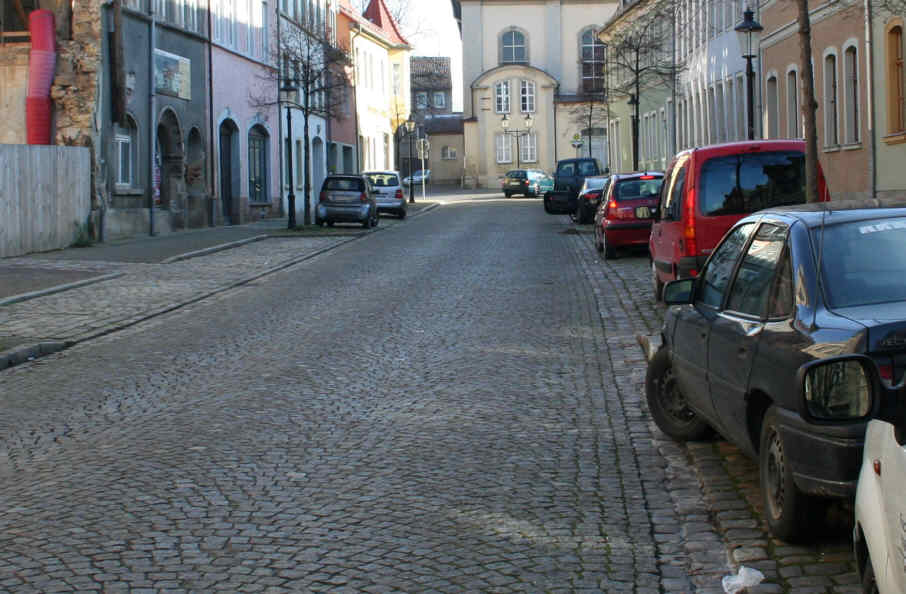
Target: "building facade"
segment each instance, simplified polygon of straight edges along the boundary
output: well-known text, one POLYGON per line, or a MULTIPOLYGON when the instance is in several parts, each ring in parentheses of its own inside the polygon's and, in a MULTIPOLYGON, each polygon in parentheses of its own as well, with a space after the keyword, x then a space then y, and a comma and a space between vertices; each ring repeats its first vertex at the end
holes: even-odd
POLYGON ((871 41, 870 70, 873 74, 866 85, 871 96, 872 114, 868 121, 871 128, 869 141, 873 144, 876 157, 872 170, 870 185, 875 196, 889 198, 906 198, 906 176, 899 170, 906 161, 906 74, 903 58, 906 54, 906 14, 896 14, 889 10, 877 8, 869 15, 871 41))
POLYGON ((584 0, 462 0, 461 7, 464 61, 463 65, 464 91, 465 176, 467 183, 484 187, 496 186, 506 171, 518 167, 554 170, 557 159, 575 155, 574 140, 581 139, 580 150, 597 157, 605 167, 608 161, 603 99, 603 75, 604 47, 595 34, 617 9, 619 3, 584 0), (505 131, 502 122, 505 115, 510 125, 505 131))

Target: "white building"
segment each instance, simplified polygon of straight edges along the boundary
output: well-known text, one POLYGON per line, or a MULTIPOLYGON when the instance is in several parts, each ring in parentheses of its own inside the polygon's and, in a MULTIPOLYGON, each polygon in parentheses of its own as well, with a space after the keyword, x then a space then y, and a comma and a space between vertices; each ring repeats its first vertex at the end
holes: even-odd
POLYGON ((560 0, 461 0, 462 14, 466 178, 468 182, 492 188, 508 170, 520 167, 553 170, 558 159, 591 153, 607 167, 606 117, 602 101, 604 48, 595 34, 617 9, 618 1, 560 0), (500 123, 505 115, 509 121, 509 133, 505 133, 500 123))

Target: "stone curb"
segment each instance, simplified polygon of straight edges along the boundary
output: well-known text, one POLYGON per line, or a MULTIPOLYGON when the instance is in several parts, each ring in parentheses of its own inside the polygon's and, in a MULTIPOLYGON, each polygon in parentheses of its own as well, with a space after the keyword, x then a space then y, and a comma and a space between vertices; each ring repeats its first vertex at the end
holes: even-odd
POLYGON ((0 370, 48 355, 61 351, 75 343, 58 341, 46 341, 35 344, 22 346, 0 352, 0 370))
POLYGON ((73 289, 74 289, 124 276, 125 272, 117 272, 70 283, 56 286, 45 289, 12 296, 4 299, 0 299, 0 306, 12 304, 73 289))
POLYGON ((270 235, 264 234, 253 237, 217 245, 207 248, 181 254, 162 260, 160 264, 168 264, 189 259, 214 253, 225 250, 230 249, 268 238, 270 235))

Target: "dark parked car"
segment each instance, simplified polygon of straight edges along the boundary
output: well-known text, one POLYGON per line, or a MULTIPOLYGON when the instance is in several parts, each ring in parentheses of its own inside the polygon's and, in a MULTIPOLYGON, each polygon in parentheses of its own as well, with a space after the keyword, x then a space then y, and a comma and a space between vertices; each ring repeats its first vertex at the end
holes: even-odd
POLYGON ((332 227, 335 222, 352 222, 359 223, 366 228, 377 226, 379 221, 378 208, 376 201, 376 191, 367 177, 363 175, 329 175, 323 182, 316 211, 315 221, 317 225, 325 224, 332 227))
MULTIPOLYGON (((807 366, 841 355, 860 353, 873 359, 885 381, 900 383, 906 364, 906 208, 867 208, 868 202, 847 205, 830 203, 772 209, 748 216, 733 226, 709 257, 698 277, 673 281, 664 286, 664 299, 668 306, 661 335, 662 344, 649 359, 645 390, 652 416, 662 431, 678 440, 702 439, 712 427, 759 461, 765 515, 773 535, 789 541, 807 538, 809 524, 819 519, 823 497, 853 497, 859 475, 867 419, 878 413, 877 405, 853 400, 858 391, 806 390, 803 398, 798 387, 807 366)), ((828 382, 844 382, 846 374, 834 372, 828 382)))
POLYGON ((615 259, 618 247, 644 246, 648 244, 652 222, 651 218, 652 212, 656 209, 664 175, 659 172, 614 174, 595 214, 595 246, 599 252, 603 252, 605 259, 615 259))
POLYGON ((554 189, 544 194, 544 204, 545 212, 552 214, 570 214, 575 213, 578 193, 584 183, 586 177, 601 175, 605 173, 597 159, 591 158, 572 158, 559 161, 557 167, 554 179, 554 189))
POLYGON ((506 198, 508 198, 515 194, 520 194, 527 197, 535 197, 553 189, 554 185, 553 180, 548 174, 540 170, 530 170, 521 169, 508 171, 502 182, 502 190, 506 198))
POLYGON ((571 215, 574 221, 580 224, 584 224, 591 223, 594 219, 595 213, 601 201, 607 185, 609 178, 608 176, 594 176, 592 177, 587 177, 579 192, 577 199, 577 206, 575 212, 571 215))

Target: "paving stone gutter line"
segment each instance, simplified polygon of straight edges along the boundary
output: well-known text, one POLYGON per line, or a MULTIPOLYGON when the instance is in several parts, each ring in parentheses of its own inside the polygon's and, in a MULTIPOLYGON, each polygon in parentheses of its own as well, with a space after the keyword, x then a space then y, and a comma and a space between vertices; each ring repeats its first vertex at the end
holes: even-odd
MULTIPOLYGON (((323 237, 343 237, 347 239, 269 268, 263 271, 165 307, 152 310, 137 318, 81 337, 75 340, 59 341, 43 341, 21 345, 0 352, 0 371, 16 365, 56 353, 80 343, 95 339, 124 329, 249 283, 284 269, 314 258, 348 243, 366 237, 372 232, 383 231, 389 227, 377 227, 368 232, 330 234, 323 237)), ((281 231, 272 233, 259 235, 190 252, 162 260, 161 264, 168 264, 214 253, 271 238, 310 237, 314 234, 281 231)), ((86 286, 124 276, 126 272, 118 272, 10 297, 0 301, 0 307, 7 305, 86 286)), ((440 203, 434 203, 409 216, 410 220, 426 214, 438 207, 440 203)))

